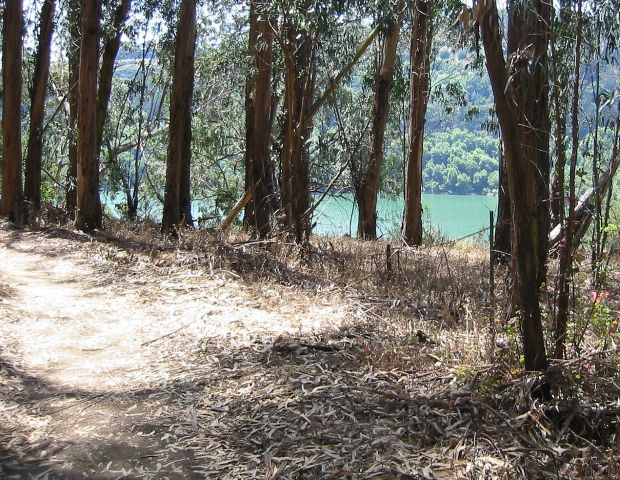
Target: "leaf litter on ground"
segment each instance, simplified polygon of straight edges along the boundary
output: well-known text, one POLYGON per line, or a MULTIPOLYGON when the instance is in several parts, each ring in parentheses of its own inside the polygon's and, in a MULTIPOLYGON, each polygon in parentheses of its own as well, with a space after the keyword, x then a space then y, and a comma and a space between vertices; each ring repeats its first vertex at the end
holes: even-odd
MULTIPOLYGON (((548 375, 557 384, 556 401, 544 404, 530 398, 535 376, 522 374, 509 360, 489 363, 484 354, 487 338, 486 315, 468 319, 464 303, 470 302, 472 311, 484 307, 484 297, 475 282, 461 286, 456 267, 442 265, 443 255, 430 249, 419 254, 436 277, 422 294, 410 270, 397 279, 380 269, 382 252, 363 250, 354 258, 355 247, 331 243, 304 252, 288 246, 286 254, 225 239, 192 240, 191 251, 172 247, 159 238, 145 241, 136 235, 119 243, 108 235, 105 242, 79 233, 56 231, 8 231, 3 224, 2 239, 18 252, 37 252, 85 269, 78 277, 97 301, 108 301, 113 312, 129 314, 135 322, 115 323, 125 342, 113 337, 91 342, 63 363, 50 350, 49 357, 34 361, 24 353, 28 302, 12 302, 12 286, 3 272, 4 314, 0 395, 0 471, 8 478, 19 478, 25 472, 56 478, 79 472, 94 478, 289 478, 293 479, 518 478, 612 478, 620 474, 618 418, 620 393, 617 349, 596 350, 553 365, 548 375), (71 363, 85 362, 88 356, 120 356, 121 360, 99 371, 83 367, 75 376, 67 376, 71 363), (353 260, 362 272, 356 279, 333 274, 353 260), (62 367, 56 376, 49 370, 56 360, 62 367), (320 268, 305 267, 304 255, 320 268), (58 446, 60 450, 47 448, 46 440, 58 446)), ((57 330, 41 332, 41 347, 60 345, 52 336, 68 334, 62 325, 90 319, 63 318, 60 313, 47 321, 57 330)), ((470 276, 485 270, 475 254, 450 251, 470 276)), ((416 252, 403 252, 400 265, 412 264, 416 252)))

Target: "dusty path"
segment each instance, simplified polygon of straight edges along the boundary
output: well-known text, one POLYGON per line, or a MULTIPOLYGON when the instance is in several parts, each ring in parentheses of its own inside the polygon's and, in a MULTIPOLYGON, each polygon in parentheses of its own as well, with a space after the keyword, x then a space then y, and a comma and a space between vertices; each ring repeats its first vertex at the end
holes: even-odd
POLYGON ((147 254, 136 260, 133 253, 91 242, 86 236, 69 232, 37 232, 9 230, 3 224, 0 236, 0 478, 29 478, 33 475, 49 478, 205 478, 205 472, 197 470, 192 439, 198 432, 196 407, 204 397, 199 391, 214 378, 213 366, 228 366, 223 347, 269 353, 275 336, 323 326, 317 317, 334 326, 346 316, 342 305, 324 305, 311 301, 301 308, 290 293, 264 285, 247 286, 231 272, 208 272, 183 268, 162 273, 147 254))

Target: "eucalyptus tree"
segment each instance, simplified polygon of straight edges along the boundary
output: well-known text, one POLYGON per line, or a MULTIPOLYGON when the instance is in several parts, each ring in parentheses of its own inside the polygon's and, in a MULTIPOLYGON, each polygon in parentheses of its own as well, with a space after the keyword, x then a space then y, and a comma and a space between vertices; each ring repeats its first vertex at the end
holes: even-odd
POLYGON ((513 239, 513 297, 520 313, 525 365, 526 370, 544 370, 548 367, 541 315, 539 289, 545 276, 544 266, 546 261, 549 218, 548 200, 549 166, 549 126, 547 53, 549 40, 552 7, 547 0, 512 0, 508 2, 508 24, 507 43, 508 60, 504 57, 498 9, 495 0, 479 0, 475 5, 485 53, 487 69, 495 98, 495 105, 502 136, 509 189, 512 203, 513 239))
POLYGON ((262 0, 250 0, 249 39, 249 51, 252 62, 246 83, 245 102, 246 134, 245 169, 245 191, 251 191, 252 195, 245 210, 244 223, 261 238, 268 236, 272 231, 271 220, 277 207, 275 196, 276 189, 274 164, 270 157, 272 131, 275 118, 276 102, 272 87, 273 65, 273 33, 271 24, 273 20, 270 10, 270 2, 262 0))
MULTIPOLYGON (((104 127, 107 117, 116 57, 120 48, 122 36, 125 31, 131 7, 131 0, 120 0, 113 2, 107 2, 103 5, 99 6, 98 23, 101 23, 101 17, 109 18, 99 33, 99 37, 103 36, 103 51, 100 68, 96 74, 97 83, 92 100, 96 102, 96 139, 97 155, 100 155, 104 127), (106 6, 105 13, 102 6, 106 6)), ((79 84, 81 53, 82 31, 81 10, 83 2, 79 0, 67 0, 67 19, 69 34, 69 44, 67 50, 69 65, 68 101, 69 105, 69 130, 70 139, 68 155, 68 165, 66 195, 66 209, 70 216, 74 215, 77 204, 78 148, 76 131, 78 118, 79 84)), ((99 52, 100 38, 97 42, 97 51, 99 52)))
POLYGON ((426 113, 430 94, 430 61, 433 33, 433 0, 415 0, 413 4, 410 51, 410 96, 408 126, 407 166, 405 184, 405 195, 402 238, 408 245, 420 245, 422 241, 422 165, 424 146, 424 129, 426 113))
POLYGON ((310 155, 309 148, 316 115, 363 55, 379 33, 379 28, 373 29, 365 40, 359 45, 352 59, 342 66, 336 76, 327 75, 326 85, 321 94, 316 94, 318 73, 317 60, 322 43, 338 28, 339 22, 346 18, 347 9, 356 3, 348 1, 318 3, 285 1, 278 5, 278 21, 272 23, 274 37, 283 59, 283 76, 284 82, 280 185, 281 205, 285 227, 299 244, 305 242, 310 234, 311 227, 309 219, 311 214, 309 174, 310 170, 310 155))
POLYGON ((196 21, 196 0, 182 0, 179 10, 175 46, 175 55, 170 106, 169 142, 167 158, 166 179, 162 225, 162 231, 174 233, 174 229, 183 224, 192 225, 190 186, 190 178, 192 127, 192 99, 194 83, 194 64, 197 28, 196 21))
POLYGON ((102 212, 99 194, 99 168, 97 138, 96 111, 97 89, 97 78, 99 55, 98 49, 100 33, 101 0, 84 0, 82 8, 81 42, 80 51, 77 141, 77 198, 76 227, 81 230, 90 231, 102 227, 102 212))
POLYGON ((309 143, 313 128, 310 111, 315 95, 317 76, 317 51, 320 31, 317 27, 327 19, 314 17, 309 1, 304 0, 291 6, 284 2, 280 10, 280 18, 281 28, 279 32, 274 31, 284 62, 284 116, 282 132, 282 151, 280 184, 282 208, 284 215, 285 227, 292 232, 296 241, 300 243, 306 240, 310 233, 310 223, 302 216, 310 206, 309 177, 309 143), (307 28, 311 20, 316 20, 314 28, 307 28))
POLYGON ((65 208, 70 218, 75 218, 77 205, 78 148, 77 143, 77 129, 78 111, 80 50, 81 36, 81 0, 68 0, 67 11, 67 21, 69 33, 67 52, 69 73, 68 78, 68 130, 69 141, 68 152, 68 163, 66 185, 65 208))
POLYGON ((121 40, 131 8, 132 0, 120 0, 116 6, 113 13, 110 28, 105 29, 104 36, 103 51, 99 75, 97 99, 97 145, 98 151, 100 153, 105 124, 108 116, 108 109, 112 86, 112 80, 114 72, 114 66, 117 55, 121 45, 121 40))
POLYGON ((51 45, 54 28, 54 18, 56 6, 56 0, 44 0, 41 9, 39 24, 38 40, 32 84, 30 90, 30 124, 27 155, 25 161, 25 174, 24 197, 35 211, 41 208, 41 190, 43 142, 43 124, 49 72, 50 67, 51 45))
POLYGON ((550 44, 550 67, 553 78, 550 95, 551 109, 554 133, 553 166, 550 203, 551 219, 552 225, 558 225, 564 221, 565 199, 566 195, 565 188, 565 167, 567 163, 567 120, 571 95, 571 77, 574 70, 574 62, 571 63, 575 42, 571 33, 576 27, 570 0, 560 0, 559 8, 554 18, 553 27, 550 44))
POLYGON ((382 46, 374 81, 374 94, 369 158, 356 195, 359 207, 358 228, 358 237, 372 239, 376 238, 377 210, 377 200, 379 192, 381 171, 383 163, 385 131, 388 119, 390 104, 390 96, 392 88, 400 34, 405 12, 403 0, 398 1, 387 5, 392 14, 381 19, 386 23, 381 39, 382 46))
MULTIPOLYGON (((570 292, 569 271, 572 265, 575 239, 575 178, 579 145, 579 116, 578 112, 579 106, 582 33, 582 1, 578 0, 577 4, 575 36, 576 36, 574 60, 574 71, 571 114, 571 150, 569 174, 569 206, 566 222, 564 218, 563 205, 560 217, 560 226, 564 230, 564 241, 560 251, 560 256, 558 282, 558 292, 556 320, 554 335, 554 357, 559 358, 564 357, 568 321, 570 292)), ((559 193, 564 194, 563 186, 559 193)))
POLYGON ((3 81, 2 126, 3 137, 2 164, 2 197, 0 205, 0 214, 8 216, 12 221, 17 222, 21 221, 22 198, 23 193, 21 168, 22 164, 21 103, 22 86, 23 10, 23 0, 14 0, 5 2, 3 16, 2 49, 2 77, 3 81))

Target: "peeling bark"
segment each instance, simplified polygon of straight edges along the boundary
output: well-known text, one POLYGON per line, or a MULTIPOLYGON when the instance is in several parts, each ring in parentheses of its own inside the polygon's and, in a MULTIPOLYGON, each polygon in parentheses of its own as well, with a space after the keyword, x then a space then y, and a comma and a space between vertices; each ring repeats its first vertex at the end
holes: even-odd
POLYGON ((271 219, 276 209, 274 165, 270 157, 273 109, 272 79, 273 35, 269 22, 268 2, 260 0, 251 1, 249 47, 253 62, 246 86, 246 152, 245 156, 246 182, 245 191, 252 190, 253 194, 245 209, 244 224, 262 239, 271 234, 271 219))
POLYGON ((526 370, 544 370, 548 367, 539 301, 539 288, 544 277, 548 230, 548 178, 549 172, 548 153, 549 131, 547 65, 547 51, 551 13, 551 5, 544 0, 512 1, 508 3, 509 20, 508 35, 508 64, 504 58, 501 40, 499 16, 496 3, 492 0, 480 0, 477 7, 481 9, 480 26, 490 79, 503 141, 507 177, 512 205, 513 237, 512 251, 514 268, 513 276, 513 297, 520 311, 525 365, 526 370))
POLYGON ((82 8, 82 37, 80 51, 78 116, 77 149, 77 199, 76 228, 85 231, 90 231, 102 227, 102 214, 99 193, 99 168, 96 133, 96 107, 97 95, 98 49, 100 29, 101 0, 84 0, 82 8))
POLYGON ((2 58, 3 83, 2 130, 3 134, 2 167, 2 200, 0 204, 0 214, 8 216, 10 220, 17 223, 21 222, 22 196, 22 134, 21 130, 22 54, 23 40, 22 36, 23 24, 23 5, 22 0, 6 1, 4 8, 2 40, 3 53, 2 58))
POLYGON ((191 126, 193 88, 194 84, 194 63, 196 36, 196 0, 183 0, 180 9, 175 54, 174 73, 171 97, 169 136, 165 194, 162 224, 162 232, 173 232, 180 224, 192 225, 190 191, 191 142, 192 137, 191 126))
POLYGON ((409 142, 407 154, 407 167, 405 189, 405 207, 403 219, 403 240, 409 245, 421 245, 423 233, 422 226, 422 164, 424 144, 424 129, 426 113, 430 92, 430 55, 432 43, 432 25, 431 10, 432 2, 428 0, 416 0, 414 4, 414 13, 415 17, 412 27, 410 53, 410 90, 411 88, 409 119, 409 142))
POLYGON ((375 239, 377 235, 376 229, 377 219, 376 207, 380 183, 380 178, 384 155, 384 143, 385 131, 388 119, 395 64, 401 26, 404 15, 402 2, 399 2, 399 12, 385 34, 382 53, 382 58, 375 79, 373 111, 373 117, 371 130, 370 151, 366 170, 360 183, 357 198, 359 208, 358 225, 358 237, 368 239, 375 239))
POLYGON ((300 31, 294 26, 290 26, 287 33, 287 50, 285 54, 285 111, 281 185, 282 205, 285 215, 285 226, 292 233, 297 243, 304 243, 309 237, 311 228, 308 220, 304 215, 310 205, 309 178, 309 157, 308 142, 313 129, 313 117, 310 113, 314 98, 316 79, 316 63, 314 39, 305 31, 300 31))

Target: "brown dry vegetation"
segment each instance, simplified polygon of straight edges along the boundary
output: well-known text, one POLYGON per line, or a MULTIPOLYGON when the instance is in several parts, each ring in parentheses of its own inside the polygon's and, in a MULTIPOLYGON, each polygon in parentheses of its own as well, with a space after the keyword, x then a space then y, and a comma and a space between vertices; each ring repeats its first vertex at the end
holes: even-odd
MULTIPOLYGON (((610 267, 604 307, 593 308, 586 282, 578 278, 577 318, 592 319, 579 350, 573 347, 570 361, 555 362, 547 375, 554 383, 555 402, 546 404, 531 400, 530 389, 536 378, 521 373, 516 321, 504 318, 506 271, 500 268, 493 306, 488 287, 488 254, 482 245, 448 244, 411 249, 392 244, 388 263, 387 242, 316 238, 304 249, 281 240, 254 242, 237 233, 229 236, 201 231, 182 231, 177 243, 160 237, 154 225, 112 223, 105 234, 86 235, 59 228, 13 230, 2 224, 1 310, 4 318, 0 348, 0 474, 7 478, 84 478, 289 478, 293 479, 518 478, 613 478, 620 475, 618 418, 620 393, 616 329, 618 273, 610 267), (46 283, 59 301, 40 293, 46 283), (41 271, 23 275, 31 267, 41 271)), ((553 288, 548 287, 548 305, 552 306, 553 288)))

